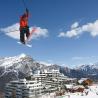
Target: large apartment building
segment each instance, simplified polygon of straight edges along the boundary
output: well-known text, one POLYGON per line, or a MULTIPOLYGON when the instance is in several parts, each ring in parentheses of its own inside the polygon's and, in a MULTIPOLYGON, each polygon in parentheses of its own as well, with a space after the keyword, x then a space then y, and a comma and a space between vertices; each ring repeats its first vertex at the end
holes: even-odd
POLYGON ((36 98, 33 96, 38 94, 41 93, 40 91, 43 87, 41 83, 41 82, 34 81, 30 80, 32 81, 29 80, 29 81, 25 79, 23 79, 16 81, 12 81, 6 85, 5 90, 5 98, 12 98, 10 97, 15 98, 34 98, 32 97, 36 98))
POLYGON ((45 70, 41 71, 37 71, 37 73, 33 75, 30 75, 30 78, 26 79, 21 79, 16 81, 12 81, 6 85, 5 90, 6 90, 5 93, 5 98, 10 98, 11 96, 15 96, 13 97, 12 98, 16 97, 14 98, 34 98, 32 97, 36 98, 33 96, 38 95, 44 93, 55 91, 56 91, 62 87, 67 79, 70 79, 66 76, 65 76, 58 71, 60 70, 52 70, 50 71, 45 70))
MULTIPOLYGON (((49 90, 49 88, 52 88, 55 90, 60 86, 61 86, 62 83, 67 80, 67 78, 69 77, 65 76, 58 71, 60 70, 54 70, 54 69, 50 71, 45 70, 41 72, 39 72, 36 74, 34 74, 33 78, 37 81, 41 82, 45 88, 49 90)), ((51 90, 52 90, 53 89, 51 89, 51 90)))

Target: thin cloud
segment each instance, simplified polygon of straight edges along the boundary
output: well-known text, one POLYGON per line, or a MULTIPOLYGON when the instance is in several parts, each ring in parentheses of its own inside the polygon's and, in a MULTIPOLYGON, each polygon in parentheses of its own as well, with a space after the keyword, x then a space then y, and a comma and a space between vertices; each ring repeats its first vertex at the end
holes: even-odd
POLYGON ((78 57, 72 57, 72 60, 82 60, 83 58, 84 57, 80 57, 76 56, 78 57))
POLYGON ((15 23, 17 24, 14 24, 10 26, 3 28, 0 29, 0 31, 4 33, 6 35, 14 39, 19 39, 20 38, 19 35, 20 35, 19 30, 19 23, 15 23))
MULTIPOLYGON (((12 25, 4 28, 1 28, 0 31, 4 33, 6 35, 14 39, 18 39, 19 41, 20 37, 19 27, 19 23, 16 23, 12 25)), ((38 27, 30 27, 30 32, 31 32, 33 28, 37 28, 36 29, 33 34, 32 39, 37 39, 43 37, 48 37, 48 30, 44 28, 38 27)))
MULTIPOLYGON (((40 27, 36 27, 36 29, 34 33, 33 34, 32 39, 37 39, 41 37, 46 37, 44 38, 48 37, 48 30, 47 29, 43 29, 40 27)), ((32 30, 34 28, 32 27, 29 29, 32 30)))
POLYGON ((47 62, 41 61, 39 61, 39 63, 45 65, 49 66, 53 64, 47 62))
POLYGON ((71 29, 77 28, 79 25, 79 23, 78 22, 74 22, 76 23, 72 24, 71 29))
POLYGON ((60 32, 58 36, 59 37, 66 37, 70 38, 75 37, 79 37, 83 34, 88 32, 92 37, 94 37, 98 36, 98 20, 96 20, 96 21, 92 23, 88 23, 84 25, 81 26, 80 27, 78 22, 74 23, 71 27, 71 30, 70 30, 66 32, 60 32))
POLYGON ((98 57, 96 56, 88 56, 86 57, 76 56, 71 58, 73 59, 71 60, 84 60, 97 59, 98 57))

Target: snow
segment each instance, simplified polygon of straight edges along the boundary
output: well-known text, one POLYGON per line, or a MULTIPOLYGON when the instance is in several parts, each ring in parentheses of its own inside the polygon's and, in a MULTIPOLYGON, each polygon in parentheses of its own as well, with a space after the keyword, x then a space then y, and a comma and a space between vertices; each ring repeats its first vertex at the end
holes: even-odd
MULTIPOLYGON (((74 95, 69 97, 70 98, 90 98, 95 97, 93 98, 98 98, 98 95, 91 95, 93 94, 86 96, 78 96, 74 95)), ((65 96, 65 98, 66 98, 66 97, 65 96)))
MULTIPOLYGON (((17 56, 11 57, 6 57, 2 60, 2 64, 0 64, 0 66, 4 66, 5 67, 6 65, 7 68, 10 67, 15 63, 21 62, 22 61, 21 57, 22 58, 26 57, 26 54, 23 53, 17 56)), ((0 62, 1 62, 1 61, 0 60, 0 62)))
POLYGON ((88 79, 89 78, 82 78, 78 81, 81 85, 82 82, 88 79))
POLYGON ((59 98, 94 98, 92 97, 97 98, 98 98, 98 94, 97 96, 98 92, 98 85, 92 85, 94 86, 89 86, 89 89, 88 89, 83 92, 83 96, 82 93, 77 93, 79 92, 75 93, 69 93, 64 96, 60 97, 56 97, 59 98), (88 95, 85 95, 85 92, 88 92, 88 95))
POLYGON ((96 85, 90 86, 89 89, 85 90, 85 91, 82 96, 82 93, 77 93, 79 92, 73 93, 65 93, 65 95, 63 96, 55 96, 55 94, 51 93, 53 94, 48 95, 44 95, 41 97, 39 98, 94 98, 92 97, 97 98, 98 98, 98 95, 95 93, 98 93, 98 84, 96 85), (85 92, 88 91, 88 95, 85 95, 85 92))
POLYGON ((22 60, 16 57, 11 57, 9 58, 5 58, 0 66, 4 66, 9 67, 13 65, 13 64, 21 61, 22 60))
POLYGON ((72 88, 74 86, 70 84, 67 84, 66 87, 68 88, 72 88))
POLYGON ((26 54, 22 53, 23 54, 19 55, 19 58, 23 58, 26 57, 26 54))
POLYGON ((0 67, 4 68, 1 74, 0 73, 0 77, 4 76, 6 73, 12 72, 16 73, 17 76, 19 70, 22 70, 20 71, 24 72, 24 65, 23 67, 21 63, 19 63, 23 60, 21 59, 27 56, 23 53, 22 54, 17 56, 11 57, 6 57, 0 60, 0 67), (18 65, 15 65, 16 64, 18 65))
POLYGON ((75 68, 78 70, 82 70, 87 71, 89 69, 98 69, 98 65, 96 64, 92 64, 88 65, 80 65, 75 68))

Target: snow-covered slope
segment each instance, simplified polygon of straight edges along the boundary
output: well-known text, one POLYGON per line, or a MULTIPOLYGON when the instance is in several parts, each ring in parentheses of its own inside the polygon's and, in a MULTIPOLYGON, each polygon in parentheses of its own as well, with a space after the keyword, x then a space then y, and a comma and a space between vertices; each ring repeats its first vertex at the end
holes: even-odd
POLYGON ((94 64, 92 65, 82 65, 76 68, 76 70, 78 70, 86 74, 87 75, 98 75, 98 65, 94 64))
POLYGON ((11 81, 11 80, 15 80, 19 78, 23 78, 29 75, 35 71, 41 69, 41 70, 46 69, 50 70, 53 69, 60 69, 60 72, 70 77, 76 78, 89 77, 93 79, 98 79, 98 63, 97 63, 93 65, 82 65, 75 68, 71 68, 63 66, 60 66, 55 64, 53 65, 54 64, 49 64, 41 62, 36 61, 31 58, 30 56, 23 54, 20 55, 11 57, 7 57, 1 58, 0 56, 0 87, 4 87, 5 83, 11 81))
POLYGON ((0 77, 2 77, 7 74, 7 73, 12 72, 16 73, 18 75, 20 71, 22 74, 26 74, 32 71, 32 72, 38 69, 51 69, 49 70, 53 69, 57 69, 61 68, 60 71, 66 75, 70 76, 71 77, 81 77, 91 75, 91 76, 96 75, 98 75, 98 63, 91 65, 82 65, 72 69, 73 68, 66 67, 62 66, 64 67, 59 67, 61 66, 54 64, 56 65, 53 65, 45 63, 43 65, 43 61, 42 63, 40 62, 34 61, 31 57, 24 54, 22 54, 17 56, 11 57, 0 58, 0 77))
POLYGON ((9 72, 16 72, 18 74, 19 71, 25 74, 28 72, 28 70, 31 70, 29 68, 32 64, 33 63, 33 59, 28 56, 27 56, 25 54, 21 54, 22 55, 14 56, 14 57, 5 57, 5 58, 0 59, 0 68, 2 71, 0 71, 0 77, 1 77, 7 73, 9 73, 9 72), (26 66, 28 66, 26 67, 26 66), (28 68, 27 67, 28 67, 28 68))
POLYGON ((0 58, 0 87, 1 89, 4 88, 5 83, 9 82, 9 81, 18 79, 19 78, 23 78, 31 74, 32 74, 33 71, 38 69, 39 67, 40 69, 40 64, 33 60, 31 57, 24 54, 22 54, 17 56, 11 57, 0 58))
POLYGON ((86 78, 84 77, 94 79, 96 79, 94 80, 98 79, 98 64, 93 64, 91 65, 85 65, 77 66, 74 68, 70 68, 66 67, 68 68, 64 67, 61 67, 61 72, 70 77, 77 78, 86 78))
POLYGON ((76 69, 85 71, 94 69, 98 69, 98 65, 97 64, 93 64, 91 65, 82 65, 77 67, 76 69))
POLYGON ((40 62, 38 62, 34 60, 29 56, 24 54, 21 54, 21 55, 10 57, 8 57, 0 58, 0 89, 1 87, 4 88, 5 83, 10 82, 8 81, 15 80, 21 78, 25 78, 26 76, 30 75, 37 70, 42 69, 40 70, 51 68, 49 65, 50 64, 44 64, 40 62))
POLYGON ((23 58, 27 56, 24 54, 20 54, 22 55, 11 57, 7 57, 0 59, 0 66, 3 66, 1 67, 6 66, 7 68, 13 66, 14 63, 17 63, 22 61, 22 57, 23 58))

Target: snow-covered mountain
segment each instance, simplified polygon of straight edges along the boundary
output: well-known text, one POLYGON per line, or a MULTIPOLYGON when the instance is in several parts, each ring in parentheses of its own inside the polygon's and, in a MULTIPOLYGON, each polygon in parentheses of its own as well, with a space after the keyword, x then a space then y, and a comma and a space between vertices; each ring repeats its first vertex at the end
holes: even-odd
POLYGON ((17 56, 11 57, 0 58, 0 89, 2 89, 4 87, 5 83, 9 82, 9 81, 18 79, 19 78, 23 78, 31 74, 36 70, 40 69, 44 69, 42 68, 46 66, 47 65, 41 64, 38 62, 37 62, 30 57, 30 56, 23 54, 17 56))
POLYGON ((61 73, 70 77, 77 78, 88 77, 94 79, 98 79, 98 63, 96 63, 92 65, 82 65, 75 68, 71 68, 63 66, 60 66, 55 64, 53 65, 54 64, 49 64, 41 62, 36 61, 29 56, 24 54, 22 54, 17 56, 11 57, 0 57, 0 89, 4 88, 5 83, 10 82, 8 81, 15 80, 21 78, 23 78, 35 72, 35 71, 41 69, 39 70, 48 69, 48 70, 55 69, 59 69, 61 73))
POLYGON ((91 65, 81 65, 71 69, 72 68, 64 68, 62 67, 61 69, 64 74, 70 77, 77 78, 82 78, 87 77, 88 79, 88 77, 96 80, 97 78, 98 80, 98 64, 95 64, 91 65))
POLYGON ((37 62, 30 57, 30 56, 23 54, 20 55, 12 57, 8 57, 2 58, 0 60, 0 77, 2 77, 7 74, 7 73, 12 72, 16 73, 18 76, 18 72, 20 72, 26 75, 29 74, 30 74, 31 70, 33 73, 33 71, 44 67, 47 66, 41 63, 37 62))
POLYGON ((98 75, 98 65, 94 64, 92 65, 82 65, 78 67, 77 66, 77 70, 79 70, 87 75, 90 75, 95 76, 93 75, 98 75))
POLYGON ((55 64, 53 65, 46 63, 36 61, 29 56, 24 54, 21 54, 21 55, 10 57, 6 57, 0 58, 0 89, 3 89, 5 85, 5 83, 6 83, 12 80, 16 80, 20 78, 24 78, 28 76, 29 75, 33 74, 36 70, 41 70, 43 71, 45 69, 51 70, 52 69, 59 69, 59 66, 55 64))
POLYGON ((16 73, 18 76, 18 72, 21 72, 25 74, 29 72, 27 71, 31 69, 28 68, 32 65, 33 59, 28 56, 24 55, 26 54, 20 54, 22 55, 11 57, 7 57, 0 59, 0 71, 1 69, 0 73, 0 77, 2 77, 7 74, 7 73, 12 72, 16 73))
POLYGON ((78 66, 77 69, 80 70, 86 71, 94 69, 98 69, 98 64, 96 62, 96 64, 84 65, 78 66))

